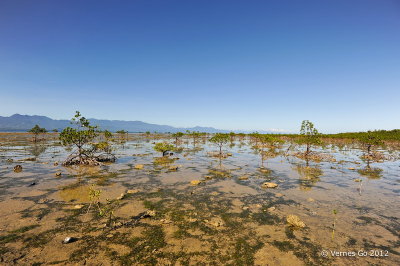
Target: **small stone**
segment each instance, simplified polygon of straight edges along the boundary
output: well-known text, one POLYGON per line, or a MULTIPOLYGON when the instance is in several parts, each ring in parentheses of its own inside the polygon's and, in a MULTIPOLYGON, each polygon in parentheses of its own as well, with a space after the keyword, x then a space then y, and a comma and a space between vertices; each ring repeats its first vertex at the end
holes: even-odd
POLYGON ((58 162, 54 162, 54 166, 58 166, 58 162))
POLYGON ((233 156, 233 154, 232 153, 228 153, 225 155, 229 156, 233 156))
POLYGON ((272 170, 261 168, 258 170, 263 173, 270 173, 271 171, 272 170))
POLYGON ((241 180, 247 180, 250 178, 247 176, 242 176, 237 179, 241 180))
POLYGON ((281 193, 279 193, 275 194, 276 197, 280 197, 285 196, 281 193))
POLYGON ((173 166, 169 166, 168 170, 169 168, 169 171, 177 171, 178 170, 178 166, 175 166, 171 165, 173 166))
POLYGON ((212 176, 210 175, 205 175, 204 178, 207 179, 212 179, 212 176))
POLYGON ((362 182, 362 179, 354 179, 354 182, 362 182))
POLYGON ((117 200, 121 200, 125 197, 125 193, 121 193, 121 194, 118 198, 117 196, 117 200))
POLYGON ((270 212, 274 211, 276 209, 277 208, 273 206, 273 207, 268 208, 267 210, 270 212))
POLYGON ((62 242, 63 244, 67 244, 77 241, 78 239, 74 237, 66 237, 62 242))
POLYGON ((22 170, 22 166, 20 165, 16 165, 14 168, 14 172, 21 172, 22 170))
POLYGON ((134 169, 140 170, 144 168, 144 165, 142 164, 138 164, 134 166, 134 169))
POLYGON ((38 183, 35 182, 33 182, 29 184, 28 187, 31 187, 36 185, 38 183))
POLYGON ((147 210, 145 214, 145 217, 152 217, 156 216, 156 211, 152 210, 147 210))
POLYGON ((191 183, 191 185, 198 185, 203 182, 200 180, 193 180, 189 183, 191 183))
POLYGON ((351 167, 349 168, 347 169, 349 170, 355 170, 355 168, 351 167))
POLYGON ((80 209, 84 207, 84 205, 80 205, 82 204, 78 205, 76 205, 75 204, 74 209, 80 209))
POLYGON ((308 198, 307 201, 309 202, 313 202, 316 201, 312 198, 308 198))
POLYGON ((136 189, 130 189, 132 190, 127 190, 127 194, 134 194, 140 192, 140 190, 136 189))
POLYGON ((111 234, 106 235, 107 238, 111 238, 115 235, 111 234))
POLYGON ((206 220, 204 221, 208 224, 215 227, 220 227, 224 225, 224 221, 223 223, 222 219, 218 218, 212 218, 210 221, 206 220))
POLYGON ((62 173, 60 172, 56 172, 55 175, 56 176, 58 177, 62 175, 62 173))
POLYGON ((265 188, 275 188, 279 185, 278 184, 270 182, 266 182, 262 184, 262 187, 265 188))
POLYGON ((293 227, 303 228, 305 227, 305 223, 302 221, 301 221, 299 217, 295 215, 288 215, 287 219, 286 219, 288 224, 293 227))

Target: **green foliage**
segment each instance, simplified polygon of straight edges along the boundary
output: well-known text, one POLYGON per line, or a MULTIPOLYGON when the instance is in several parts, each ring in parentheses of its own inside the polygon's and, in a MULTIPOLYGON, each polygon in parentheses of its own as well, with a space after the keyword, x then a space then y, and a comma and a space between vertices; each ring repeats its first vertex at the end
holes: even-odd
POLYGON ((97 126, 91 126, 89 120, 82 116, 79 111, 77 111, 73 119, 72 117, 71 123, 76 127, 68 127, 63 130, 60 135, 60 139, 63 145, 71 145, 71 144, 76 146, 81 150, 85 144, 87 144, 95 139, 98 135, 97 126))
MULTIPOLYGON (((74 163, 83 164, 88 163, 88 159, 93 159, 94 157, 93 153, 98 151, 103 150, 107 152, 110 151, 109 145, 106 141, 102 143, 93 143, 98 136, 100 131, 97 128, 97 126, 91 126, 89 120, 82 116, 78 110, 75 115, 70 122, 75 126, 73 127, 68 127, 63 130, 60 134, 59 139, 61 140, 62 144, 66 146, 70 145, 74 146, 77 150, 77 154, 78 160, 74 163)), ((106 138, 110 136, 111 133, 107 131, 104 132, 106 138)), ((74 158, 71 158, 70 160, 71 164, 74 158)))
POLYGON ((184 133, 182 132, 177 132, 171 135, 173 136, 171 137, 175 138, 175 144, 178 145, 178 142, 180 138, 184 136, 184 133))
POLYGON ((106 139, 107 140, 111 139, 113 136, 113 135, 110 131, 106 130, 103 131, 104 136, 106 139))
POLYGON ((222 146, 229 142, 230 140, 230 136, 228 134, 220 133, 216 133, 214 136, 209 139, 209 141, 219 146, 220 151, 219 154, 222 155, 222 146))
POLYGON ((306 146, 306 153, 305 151, 306 157, 311 151, 310 149, 312 145, 317 145, 321 144, 320 135, 321 137, 321 135, 316 128, 315 128, 313 123, 305 119, 302 123, 300 131, 300 138, 298 139, 298 143, 301 144, 305 144, 306 146))
POLYGON ((29 132, 35 134, 45 133, 48 131, 44 128, 42 128, 38 125, 36 125, 31 129, 30 128, 29 132))
POLYGON ((174 145, 170 144, 166 142, 158 142, 160 143, 156 143, 153 148, 154 148, 155 151, 161 152, 164 157, 168 151, 173 151, 174 149, 174 145))
POLYGON ((116 133, 121 135, 128 134, 128 131, 123 130, 119 130, 117 131, 116 132, 116 133))
POLYGON ((37 136, 42 133, 46 133, 48 131, 44 128, 41 128, 40 126, 36 124, 33 128, 28 131, 29 132, 34 134, 34 140, 36 143, 37 139, 37 136))
POLYGON ((361 134, 359 134, 358 139, 366 148, 368 154, 370 153, 372 146, 378 146, 383 144, 383 142, 380 137, 379 134, 374 133, 374 132, 369 131, 361 134))

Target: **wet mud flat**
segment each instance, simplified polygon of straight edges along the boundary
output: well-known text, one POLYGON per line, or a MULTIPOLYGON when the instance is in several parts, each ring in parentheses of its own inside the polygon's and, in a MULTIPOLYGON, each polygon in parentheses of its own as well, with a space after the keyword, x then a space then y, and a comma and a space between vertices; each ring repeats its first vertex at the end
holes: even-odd
POLYGON ((179 152, 165 159, 153 150, 153 142, 163 141, 162 136, 155 138, 132 134, 127 141, 112 144, 117 162, 93 167, 62 167, 61 163, 71 151, 60 145, 55 135, 34 145, 25 134, 0 134, 0 264, 10 265, 312 265, 396 265, 400 260, 400 167, 397 150, 384 150, 392 159, 370 165, 374 171, 365 171, 366 163, 360 159, 362 152, 356 146, 332 144, 317 150, 330 156, 326 160, 306 162, 294 155, 296 150, 288 152, 289 144, 285 144, 277 155, 266 160, 261 164, 260 156, 247 139, 237 140, 223 149, 230 155, 220 160, 209 155, 218 148, 205 141, 181 143, 179 152), (294 226, 287 221, 290 215, 296 216, 304 226, 294 226), (21 165, 23 171, 14 171, 15 165, 21 165), (335 251, 345 252, 333 257, 335 251), (263 185, 271 182, 275 187, 263 185))

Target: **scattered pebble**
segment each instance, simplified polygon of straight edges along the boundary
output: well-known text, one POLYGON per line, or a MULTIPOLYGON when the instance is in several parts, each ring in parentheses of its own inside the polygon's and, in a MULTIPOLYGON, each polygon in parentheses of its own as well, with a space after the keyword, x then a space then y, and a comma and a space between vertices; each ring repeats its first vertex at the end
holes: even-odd
POLYGON ((134 166, 134 169, 140 170, 144 168, 144 165, 142 164, 138 164, 134 166))
POLYGON ((193 180, 189 183, 191 183, 191 185, 198 185, 203 182, 200 180, 193 180))
POLYGON ((15 166, 14 167, 14 172, 21 172, 22 170, 23 169, 21 165, 17 165, 15 166))
POLYGON ((66 237, 62 242, 63 244, 67 244, 77 241, 78 239, 74 237, 66 237))
POLYGON ((247 176, 242 176, 237 179, 241 180, 247 180, 250 178, 247 176))
POLYGON ((278 184, 270 182, 266 182, 262 184, 262 187, 265 188, 275 188, 279 185, 278 184))
POLYGON ((172 166, 174 165, 170 166, 169 166, 168 170, 169 168, 169 171, 177 171, 179 167, 177 166, 172 166))
POLYGON ((302 221, 301 221, 299 217, 295 215, 288 215, 286 220, 289 225, 294 227, 303 228, 305 227, 305 223, 302 221))
POLYGON ((362 179, 354 179, 355 182, 362 182, 362 179))

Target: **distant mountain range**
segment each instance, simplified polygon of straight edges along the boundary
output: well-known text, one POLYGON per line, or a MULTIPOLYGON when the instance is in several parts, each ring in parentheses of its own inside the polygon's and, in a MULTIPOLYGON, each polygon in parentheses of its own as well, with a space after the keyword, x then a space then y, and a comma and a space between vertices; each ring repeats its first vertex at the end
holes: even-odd
MULTIPOLYGON (((146 131, 163 133, 168 132, 176 132, 180 131, 183 132, 187 130, 212 133, 219 132, 229 132, 226 130, 221 130, 210 127, 199 127, 199 126, 191 128, 178 128, 166 125, 160 125, 147 123, 140 121, 105 120, 89 119, 91 124, 99 126, 101 130, 108 130, 112 132, 120 130, 126 130, 132 133, 139 132, 146 132, 146 131)), ((45 116, 31 115, 25 115, 15 114, 9 117, 4 117, 0 116, 0 131, 5 132, 25 132, 29 130, 37 124, 41 127, 45 128, 49 131, 56 129, 60 131, 66 127, 71 126, 70 121, 68 120, 55 120, 45 116)))

